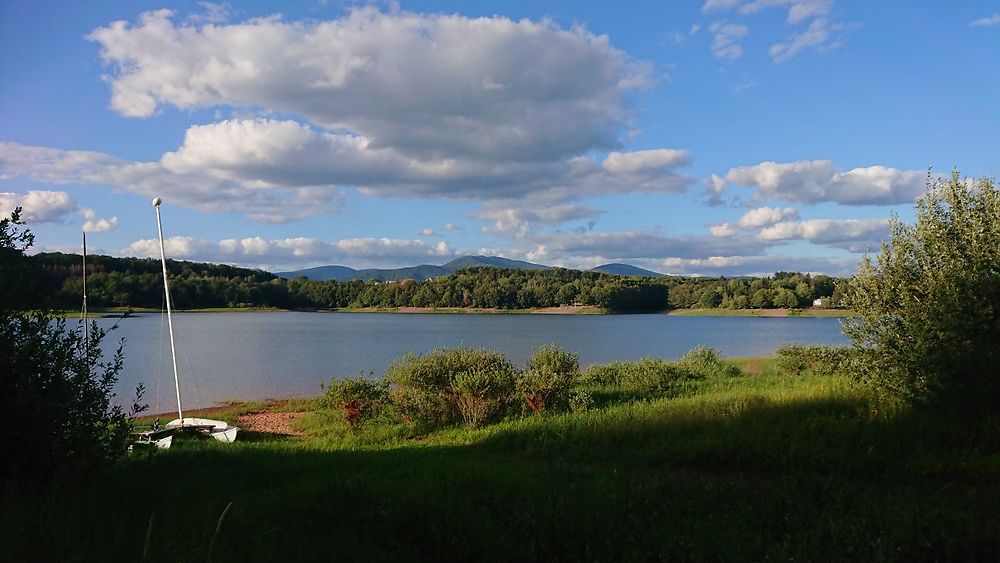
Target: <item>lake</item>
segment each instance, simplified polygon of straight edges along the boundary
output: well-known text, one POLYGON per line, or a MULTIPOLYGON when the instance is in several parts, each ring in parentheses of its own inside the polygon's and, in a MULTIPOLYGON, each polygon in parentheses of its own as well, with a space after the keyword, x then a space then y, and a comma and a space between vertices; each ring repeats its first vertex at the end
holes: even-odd
MULTIPOLYGON (((186 407, 204 407, 226 399, 261 399, 320 393, 320 384, 334 377, 353 376, 370 370, 379 376, 392 360, 408 352, 423 353, 441 347, 463 346, 484 347, 504 352, 514 363, 523 364, 535 347, 552 342, 580 355, 581 367, 618 360, 634 360, 644 357, 677 358, 696 346, 711 346, 726 356, 767 355, 785 343, 846 344, 838 318, 814 318, 690 317, 658 314, 637 315, 415 314, 273 312, 269 313, 194 313, 174 315, 182 398, 186 407)), ((121 403, 129 401, 138 382, 145 383, 151 412, 165 412, 176 408, 165 315, 139 315, 122 320, 98 319, 103 328, 119 323, 105 344, 126 338, 124 369, 117 388, 121 403)))

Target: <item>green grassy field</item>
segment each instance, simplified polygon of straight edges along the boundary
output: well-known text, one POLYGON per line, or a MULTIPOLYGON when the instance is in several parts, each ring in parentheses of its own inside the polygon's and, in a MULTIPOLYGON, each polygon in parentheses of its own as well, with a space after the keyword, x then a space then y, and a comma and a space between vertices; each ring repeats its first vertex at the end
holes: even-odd
MULTIPOLYGON (((312 411, 298 422, 306 437, 244 433, 235 445, 180 439, 170 451, 135 456, 100 474, 67 478, 38 491, 27 487, 5 491, 0 504, 0 560, 248 561, 253 560, 519 560, 647 561, 652 560, 834 560, 851 561, 996 560, 1000 548, 1000 419, 969 420, 905 409, 882 411, 848 378, 782 375, 769 358, 737 359, 744 376, 688 382, 665 398, 638 401, 612 389, 591 388, 596 407, 584 413, 516 417, 476 430, 458 426, 423 434, 405 425, 373 424, 352 431, 334 416, 312 411)), ((232 416, 261 405, 234 405, 217 416, 232 416)), ((286 410, 308 409, 308 401, 285 405, 286 410)))

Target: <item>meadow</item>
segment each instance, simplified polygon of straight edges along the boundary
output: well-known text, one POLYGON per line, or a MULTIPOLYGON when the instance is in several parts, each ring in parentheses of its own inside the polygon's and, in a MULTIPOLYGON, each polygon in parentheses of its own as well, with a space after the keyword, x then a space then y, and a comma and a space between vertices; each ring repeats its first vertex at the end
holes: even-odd
POLYGON ((66 475, 43 488, 21 487, 3 492, 0 560, 246 561, 251 560, 785 560, 988 560, 1000 551, 1000 430, 998 419, 975 419, 905 407, 883 408, 850 378, 809 368, 793 369, 779 358, 726 359, 739 372, 683 381, 655 395, 581 380, 575 388, 592 397, 587 410, 510 414, 478 428, 456 423, 431 430, 379 418, 350 427, 339 412, 306 400, 278 403, 234 403, 212 416, 236 420, 240 414, 263 409, 301 412, 294 425, 302 436, 244 432, 234 445, 179 438, 171 450, 134 454, 115 466, 88 476, 66 475))

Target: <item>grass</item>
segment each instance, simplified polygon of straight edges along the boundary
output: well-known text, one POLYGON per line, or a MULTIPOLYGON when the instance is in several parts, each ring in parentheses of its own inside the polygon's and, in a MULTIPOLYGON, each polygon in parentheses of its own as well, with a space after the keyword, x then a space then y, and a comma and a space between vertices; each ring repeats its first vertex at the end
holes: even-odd
MULTIPOLYGON (((333 417, 315 411, 300 421, 306 439, 247 433, 234 445, 178 440, 171 451, 133 457, 109 470, 36 489, 19 487, 0 496, 0 560, 144 560, 162 561, 333 560, 849 560, 853 561, 996 560, 1000 544, 1000 419, 963 420, 921 411, 879 409, 846 377, 783 376, 768 357, 730 359, 747 375, 688 382, 669 398, 628 400, 606 388, 599 407, 585 413, 516 417, 477 430, 455 427, 425 433, 401 424, 369 424, 353 431, 333 417)), ((226 417, 262 404, 230 404, 226 417)), ((308 401, 277 408, 306 409, 308 401)))

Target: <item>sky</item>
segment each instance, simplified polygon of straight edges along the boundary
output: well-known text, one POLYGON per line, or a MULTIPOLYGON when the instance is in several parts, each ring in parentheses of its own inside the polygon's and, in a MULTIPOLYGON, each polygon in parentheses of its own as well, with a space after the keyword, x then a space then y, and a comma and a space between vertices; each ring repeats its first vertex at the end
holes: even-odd
POLYGON ((161 197, 167 257, 284 270, 338 263, 359 268, 440 264, 464 254, 488 254, 578 269, 620 261, 672 275, 755 275, 782 270, 847 275, 887 237, 890 216, 909 222, 928 179, 957 171, 968 177, 997 177, 1000 161, 1000 1, 703 0, 660 2, 251 2, 202 2, 5 0, 0 3, 0 214, 19 206, 36 238, 34 251, 79 252, 81 231, 87 231, 90 251, 119 256, 158 257, 153 197, 161 197))

